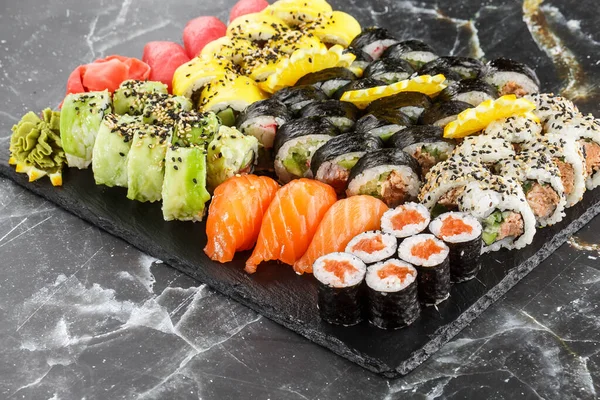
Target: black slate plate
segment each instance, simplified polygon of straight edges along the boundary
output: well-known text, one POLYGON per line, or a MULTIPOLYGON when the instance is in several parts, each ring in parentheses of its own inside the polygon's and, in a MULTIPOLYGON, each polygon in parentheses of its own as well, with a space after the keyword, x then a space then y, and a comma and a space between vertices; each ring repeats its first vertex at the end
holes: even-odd
POLYGON ((348 359, 370 370, 390 378, 408 373, 419 365, 505 293, 578 230, 600 212, 600 188, 586 194, 582 202, 567 211, 567 217, 560 224, 538 231, 533 244, 522 250, 509 252, 503 251, 483 256, 482 269, 476 279, 453 286, 449 300, 437 306, 424 309, 418 320, 411 326, 401 330, 389 332, 372 327, 367 323, 345 328, 328 325, 320 320, 316 306, 316 285, 311 275, 297 276, 291 267, 274 263, 261 264, 257 273, 251 276, 243 272, 243 265, 250 252, 239 253, 233 262, 223 265, 209 260, 202 250, 206 241, 204 223, 174 222, 163 221, 159 203, 147 204, 127 200, 124 189, 95 186, 91 170, 82 171, 71 169, 65 172, 63 187, 53 188, 46 178, 29 184, 26 174, 18 174, 7 163, 8 155, 5 149, 0 156, 0 173, 28 189, 87 221, 128 242, 142 250, 238 301, 261 314, 348 359))

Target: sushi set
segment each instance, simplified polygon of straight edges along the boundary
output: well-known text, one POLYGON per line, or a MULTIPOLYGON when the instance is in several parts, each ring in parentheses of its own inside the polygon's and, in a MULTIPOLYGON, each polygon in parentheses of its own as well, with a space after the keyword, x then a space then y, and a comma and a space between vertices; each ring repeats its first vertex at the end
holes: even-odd
POLYGON ((333 9, 326 1, 240 0, 232 10, 228 26, 214 17, 197 17, 184 27, 183 46, 172 42, 149 42, 141 60, 116 54, 75 68, 67 80, 67 92, 59 109, 27 113, 13 128, 8 153, 0 156, 0 173, 55 203, 287 327, 369 369, 389 377, 410 372, 519 281, 600 211, 600 120, 581 114, 574 103, 560 96, 542 92, 535 71, 519 61, 503 58, 488 61, 438 54, 434 48, 418 39, 400 40, 382 27, 363 28, 351 15, 333 9))

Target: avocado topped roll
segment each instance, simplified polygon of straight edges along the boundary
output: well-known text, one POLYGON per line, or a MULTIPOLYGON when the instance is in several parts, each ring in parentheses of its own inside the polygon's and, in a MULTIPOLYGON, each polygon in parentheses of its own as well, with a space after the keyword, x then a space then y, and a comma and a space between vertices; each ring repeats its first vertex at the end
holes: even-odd
POLYGON ((408 62, 402 59, 396 59, 389 58, 385 59, 381 59, 373 62, 364 70, 363 76, 366 78, 374 78, 383 81, 388 84, 390 84, 407 79, 414 73, 414 70, 408 62))
POLYGON ((370 195, 382 200, 390 207, 394 207, 417 198, 421 182, 419 178, 420 168, 417 162, 409 155, 398 149, 381 149, 364 154, 351 170, 346 191, 346 196, 361 195, 370 195))
POLYGON ((378 137, 385 141, 391 137, 395 133, 411 125, 411 121, 409 117, 401 111, 390 109, 373 112, 365 115, 358 120, 354 128, 356 132, 367 133, 378 137))
POLYGON ((315 101, 328 99, 328 97, 320 88, 310 85, 303 86, 290 87, 280 90, 273 95, 271 98, 277 100, 286 105, 292 114, 297 114, 305 106, 315 101))
POLYGON ((391 46, 382 54, 382 58, 402 59, 409 62, 413 67, 413 68, 417 70, 427 63, 439 57, 438 56, 433 48, 420 40, 412 39, 403 41, 391 46))
POLYGON ((164 176, 165 160, 168 144, 170 141, 172 133, 172 128, 165 126, 154 126, 146 124, 137 125, 133 136, 132 143, 127 159, 127 188, 128 186, 127 198, 143 202, 153 202, 162 199, 162 188, 164 176))
POLYGON ((307 105, 300 110, 299 114, 302 118, 306 117, 321 116, 327 119, 331 122, 342 132, 346 132, 352 129, 356 121, 359 110, 354 104, 332 99, 330 100, 316 101, 307 105))
POLYGON ((407 128, 394 134, 389 140, 389 144, 394 147, 400 149, 409 154, 418 162, 421 168, 423 178, 431 168, 434 165, 449 158, 455 146, 453 141, 448 139, 443 138, 443 128, 435 126, 419 125, 407 127, 407 128))
POLYGON ((125 80, 113 94, 114 112, 120 115, 126 114, 133 115, 141 115, 144 109, 146 102, 146 97, 150 94, 168 94, 168 87, 164 83, 155 81, 125 80))
POLYGON ((164 125, 173 126, 176 122, 181 112, 190 111, 193 107, 192 102, 187 98, 183 96, 174 96, 166 94, 149 94, 145 99, 146 102, 144 107, 142 116, 144 123, 155 125, 164 125))
POLYGON ((525 64, 517 61, 505 58, 498 58, 487 63, 485 70, 485 74, 484 79, 489 83, 496 87, 500 96, 510 94, 514 94, 518 97, 522 97, 528 94, 538 93, 540 88, 540 82, 534 70, 525 64))
POLYGON ((353 39, 349 47, 355 49, 363 51, 369 55, 373 60, 377 60, 388 47, 398 42, 398 40, 388 33, 387 29, 374 27, 364 28, 360 34, 353 39))
POLYGON ((128 176, 127 169, 127 161, 134 134, 143 124, 140 116, 108 114, 104 117, 95 142, 93 150, 93 160, 92 167, 96 184, 99 185, 127 187, 128 176))
POLYGON ((474 79, 479 77, 483 73, 484 65, 481 61, 473 58, 453 56, 444 56, 431 61, 423 66, 419 72, 421 74, 425 74, 434 75, 441 72, 437 71, 451 71, 460 76, 460 79, 474 79))
POLYGON ((322 90, 326 95, 330 97, 341 87, 355 80, 356 80, 356 75, 349 69, 341 67, 332 67, 319 71, 310 73, 299 79, 295 86, 312 85, 322 90))
POLYGON ((493 100, 498 97, 498 93, 495 87, 479 79, 464 79, 448 86, 438 95, 440 101, 460 101, 468 103, 472 106, 475 107, 486 100, 493 100))
POLYGON ((207 158, 207 183, 209 190, 213 190, 220 184, 229 178, 237 174, 252 172, 257 159, 258 151, 258 141, 254 136, 241 134, 237 129, 225 126, 221 126, 214 138, 208 145, 207 158))
POLYGON ((80 169, 84 169, 88 167, 92 160, 92 153, 97 134, 105 114, 111 113, 112 107, 112 103, 110 93, 106 90, 99 92, 93 92, 70 94, 65 97, 61 111, 60 120, 60 128, 62 145, 65 152, 67 163, 69 167, 76 167, 80 169))
POLYGON ((459 113, 471 107, 471 104, 461 101, 448 101, 434 104, 433 106, 425 110, 420 116, 419 123, 423 125, 434 125, 444 127, 449 123, 455 120, 459 113))
POLYGON ((291 119, 291 117, 285 104, 275 99, 272 98, 256 102, 247 107, 238 117, 236 123, 237 129, 243 133, 256 137, 261 145, 267 149, 271 149, 277 132, 280 127, 291 119))
POLYGON ((429 108, 433 105, 431 99, 425 94, 417 92, 402 92, 389 96, 383 97, 372 102, 369 105, 366 109, 366 113, 371 113, 387 109, 398 110, 409 116, 412 122, 416 123, 424 110, 429 108))
POLYGON ((328 184, 334 188, 338 194, 343 194, 346 187, 350 171, 361 157, 368 152, 383 148, 383 143, 380 138, 370 135, 366 135, 354 132, 350 132, 335 137, 329 140, 318 149, 314 154, 311 161, 311 171, 315 179, 328 184))
POLYGON ((328 120, 322 117, 308 117, 291 121, 283 125, 279 131, 275 140, 274 148, 275 158, 275 171, 280 181, 286 183, 294 179, 304 177, 312 177, 311 166, 311 161, 314 153, 324 144, 333 137, 340 133, 338 129, 328 120))

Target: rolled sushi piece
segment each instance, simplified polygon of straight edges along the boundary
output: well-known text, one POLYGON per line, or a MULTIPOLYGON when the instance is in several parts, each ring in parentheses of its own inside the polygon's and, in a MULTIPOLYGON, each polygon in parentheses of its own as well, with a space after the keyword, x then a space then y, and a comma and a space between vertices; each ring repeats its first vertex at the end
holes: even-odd
POLYGON ((365 264, 357 257, 348 253, 336 252, 319 257, 313 265, 313 274, 318 283, 318 308, 321 319, 331 324, 346 326, 354 325, 360 322, 363 316, 362 285, 367 269, 365 264))
POLYGON ((361 157, 351 170, 346 191, 346 196, 363 195, 370 195, 380 199, 390 207, 394 207, 417 198, 421 182, 419 178, 420 168, 417 162, 409 155, 398 149, 382 149, 370 152, 361 157))
POLYGON ((471 108, 471 104, 461 101, 449 101, 445 102, 437 103, 425 110, 421 115, 419 120, 419 124, 426 125, 433 125, 443 127, 457 118, 458 114, 467 109, 471 108))
POLYGON ((146 124, 141 124, 134 134, 131 147, 127 159, 127 188, 128 186, 127 198, 143 202, 153 202, 162 199, 162 188, 165 170, 165 158, 167 150, 167 146, 170 141, 172 134, 172 128, 165 126, 154 126, 146 124))
POLYGON ((199 109, 204 112, 211 111, 216 113, 219 117, 224 125, 231 126, 235 125, 236 116, 247 108, 252 103, 265 99, 266 95, 261 91, 255 81, 245 76, 240 75, 236 75, 232 78, 226 77, 213 80, 204 86, 200 94, 199 109))
POLYGON ((415 72, 410 63, 402 59, 397 59, 387 58, 385 59, 381 59, 373 62, 364 70, 363 77, 377 79, 383 81, 387 84, 391 84, 403 80, 407 79, 415 72))
POLYGON ((319 88, 312 85, 307 85, 301 86, 290 87, 280 90, 273 95, 271 98, 277 100, 286 105, 292 114, 298 114, 303 107, 313 102, 328 99, 328 96, 319 88))
POLYGON ((454 154, 460 155, 469 158, 473 161, 480 162, 485 165, 492 166, 502 160, 508 158, 515 156, 515 150, 511 143, 499 136, 479 135, 477 136, 466 136, 463 140, 454 150, 454 154))
POLYGON ((504 159, 498 163, 498 169, 499 175, 513 178, 521 184, 527 201, 537 221, 539 227, 549 226, 561 221, 565 214, 566 197, 561 178, 560 171, 547 154, 528 151, 524 151, 511 158, 504 159))
POLYGON ((362 50, 349 47, 349 48, 345 49, 343 53, 350 53, 354 55, 356 59, 352 63, 348 68, 354 73, 356 77, 361 77, 364 71, 373 60, 371 56, 362 50))
POLYGON ((371 88, 379 86, 384 86, 387 84, 380 80, 372 78, 362 78, 364 79, 359 79, 351 82, 341 87, 337 90, 334 93, 331 97, 335 99, 341 99, 342 95, 347 92, 351 91, 360 90, 371 88))
POLYGON ((528 204, 521 185, 514 179, 510 177, 494 176, 484 180, 469 182, 458 199, 459 210, 470 214, 479 219, 483 225, 482 237, 484 244, 483 252, 501 250, 501 248, 514 249, 519 249, 531 244, 536 231, 536 219, 528 204))
POLYGON ((355 123, 358 118, 359 110, 354 104, 333 99, 328 100, 323 100, 312 102, 305 106, 299 111, 299 115, 301 118, 319 116, 326 118, 331 122, 342 132, 346 132, 352 129, 355 123))
POLYGON ((444 242, 438 239, 433 234, 419 234, 403 240, 398 249, 398 254, 399 258, 414 265, 417 271, 417 280, 418 294, 420 302, 425 305, 436 305, 448 299, 451 285, 451 279, 449 257, 449 248, 444 242))
POLYGON ((431 99, 425 94, 417 92, 401 92, 396 94, 378 99, 370 103, 366 109, 366 113, 376 112, 381 110, 390 109, 401 111, 409 117, 413 123, 416 123, 424 110, 430 108, 433 104, 431 99))
POLYGON ((329 98, 341 87, 357 79, 356 76, 350 69, 341 67, 332 67, 319 71, 310 73, 301 77, 295 85, 298 86, 312 85, 321 89, 329 98))
POLYGON ((417 270, 410 264, 404 261, 396 259, 389 260, 373 265, 368 268, 366 276, 367 296, 367 310, 369 321, 373 325, 382 329, 399 329, 410 325, 420 316, 420 306, 417 293, 417 270))
POLYGON ((270 149, 273 147, 275 136, 279 128, 291 119, 291 117, 285 104, 275 99, 271 98, 265 100, 257 101, 246 108, 239 116, 236 121, 236 126, 238 130, 245 134, 254 136, 265 149, 270 149))
POLYGON ((571 207, 581 201, 586 190, 587 171, 586 171, 583 153, 575 138, 569 136, 553 134, 547 134, 532 141, 523 143, 521 147, 523 151, 528 151, 534 153, 546 153, 559 170, 561 179, 566 197, 566 208, 571 207))
POLYGON ((423 65, 433 60, 438 58, 438 56, 433 48, 420 40, 412 39, 403 41, 391 46, 382 54, 381 58, 401 59, 409 62, 416 70, 420 69, 423 65))
POLYGON ((409 117, 401 111, 390 109, 371 112, 365 115, 356 122, 354 129, 357 132, 368 134, 379 137, 385 142, 395 133, 402 130, 411 125, 411 121, 409 117))
POLYGON ((421 204, 413 202, 409 202, 398 206, 385 212, 381 220, 381 231, 392 235, 398 239, 403 239, 407 237, 422 233, 426 230, 430 222, 430 214, 428 209, 421 204))
POLYGON ((103 119, 105 115, 110 113, 112 109, 112 103, 110 93, 106 89, 105 91, 91 92, 72 94, 67 95, 63 102, 60 118, 60 133, 62 145, 65 153, 68 166, 83 169, 87 168, 91 162, 94 144, 103 119))
POLYGON ((486 100, 493 100, 498 98, 498 92, 495 87, 480 79, 464 79, 446 87, 438 96, 441 101, 460 101, 468 103, 474 107, 486 100))
POLYGON ((525 64, 517 61, 505 58, 498 58, 487 63, 484 80, 493 85, 497 88, 500 96, 511 94, 515 94, 518 98, 530 94, 538 93, 540 88, 540 82, 534 70, 525 64))
POLYGON ((398 43, 398 40, 391 35, 389 33, 385 28, 370 27, 364 29, 359 35, 354 38, 349 47, 355 49, 360 50, 366 53, 374 60, 378 60, 385 50, 392 45, 398 43))
POLYGON ((253 136, 243 134, 233 127, 221 126, 212 141, 208 144, 207 153, 207 184, 209 191, 213 191, 217 186, 229 178, 237 174, 248 173, 252 173, 258 152, 258 140, 253 136))
POLYGON ((446 71, 449 70, 459 75, 463 79, 474 79, 479 77, 484 72, 484 64, 479 60, 470 57, 450 56, 444 56, 431 61, 422 67, 419 72, 421 74, 441 73, 442 70, 446 71))
POLYGON ((181 112, 187 112, 192 110, 193 106, 192 102, 187 98, 183 96, 176 96, 160 94, 155 94, 153 95, 148 95, 145 100, 145 104, 142 115, 144 123, 155 125, 162 125, 173 126, 176 122, 181 112))
POLYGON ((95 181, 97 185, 127 187, 128 179, 127 165, 128 163, 128 156, 132 143, 134 134, 142 123, 142 119, 138 116, 107 114, 103 120, 97 135, 92 154, 93 161, 92 166, 95 181))
POLYGON ((455 70, 452 67, 449 62, 442 57, 433 59, 433 60, 421 66, 421 67, 418 71, 418 75, 427 75, 434 76, 440 74, 444 75, 446 79, 445 84, 451 84, 457 82, 463 79, 463 76, 455 70))
POLYGON ((347 253, 353 254, 367 264, 371 264, 385 260, 394 256, 397 250, 397 240, 393 235, 379 231, 368 231, 360 234, 354 237, 347 245, 345 251, 347 253))
POLYGON ((485 128, 484 133, 486 136, 500 137, 512 144, 516 152, 521 148, 520 144, 535 140, 542 134, 542 127, 540 123, 536 121, 533 114, 526 114, 493 121, 485 128))
POLYGON ((549 93, 535 93, 524 96, 526 99, 532 101, 537 107, 531 112, 540 119, 542 124, 546 123, 549 118, 557 114, 573 115, 579 113, 577 106, 572 101, 560 96, 549 93))
POLYGON ((334 188, 338 194, 343 194, 347 185, 347 181, 351 170, 361 157, 367 152, 383 148, 383 141, 378 137, 371 135, 365 135, 354 132, 351 132, 333 137, 316 150, 311 161, 311 169, 313 177, 318 180, 328 184, 334 188))
POLYGON ((422 176, 424 177, 434 165, 449 158, 454 150, 455 146, 453 141, 443 137, 443 128, 431 125, 414 125, 406 128, 392 135, 389 140, 389 144, 394 147, 400 149, 409 154, 418 162, 421 167, 422 176))
POLYGON ((450 273, 452 282, 463 282, 474 278, 479 271, 481 266, 480 259, 482 248, 482 227, 479 221, 474 217, 468 214, 459 212, 448 212, 441 215, 434 219, 429 226, 429 230, 439 239, 443 240, 449 249, 449 253, 450 273))
POLYGON ((181 112, 178 117, 175 127, 175 132, 172 143, 177 146, 183 147, 196 146, 202 145, 205 149, 214 138, 220 127, 220 120, 213 112, 201 113, 193 111, 181 112))
POLYGON ((313 154, 324 144, 333 137, 339 134, 339 130, 327 119, 320 117, 310 117, 293 120, 283 125, 280 129, 276 137, 274 145, 275 162, 274 167, 280 181, 286 183, 296 178, 307 177, 312 177, 311 166, 313 154))
POLYGON ((168 94, 168 87, 164 83, 155 81, 127 80, 122 82, 118 89, 113 94, 113 104, 115 113, 121 115, 125 114, 134 115, 140 115, 143 113, 146 102, 146 97, 150 94, 168 94))

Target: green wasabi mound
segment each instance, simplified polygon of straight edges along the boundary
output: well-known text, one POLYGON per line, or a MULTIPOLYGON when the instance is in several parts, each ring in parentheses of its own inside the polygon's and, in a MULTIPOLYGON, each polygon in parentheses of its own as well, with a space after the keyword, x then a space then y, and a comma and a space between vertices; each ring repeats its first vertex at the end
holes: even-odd
POLYGON ((207 182, 209 190, 213 190, 220 184, 229 178, 240 173, 251 173, 258 153, 258 140, 253 136, 243 134, 236 129, 231 127, 221 126, 216 136, 208 145, 207 160, 208 165, 207 176, 207 182))
POLYGON ((168 87, 161 82, 153 81, 127 80, 120 84, 120 87, 113 93, 114 111, 115 113, 121 115, 127 114, 135 116, 138 115, 142 115, 146 102, 146 97, 150 94, 168 94, 168 87))
POLYGON ((65 97, 62 108, 60 118, 60 131, 63 148, 65 152, 68 166, 83 169, 87 168, 92 160, 92 152, 97 134, 105 114, 111 113, 112 103, 110 93, 106 90, 101 92, 93 92, 70 94, 65 97))
POLYGON ((12 127, 12 133, 9 146, 10 156, 9 164, 16 165, 17 172, 28 174, 30 182, 38 179, 48 174, 53 185, 57 186, 62 184, 62 168, 66 160, 60 136, 60 113, 48 108, 42 111, 41 118, 33 112, 26 113, 19 122, 12 127))
POLYGON ((137 117, 126 115, 107 114, 103 120, 97 136, 93 150, 93 158, 92 167, 96 184, 102 184, 110 187, 114 186, 127 187, 128 182, 127 163, 129 153, 134 135, 142 123, 141 117, 137 117))

